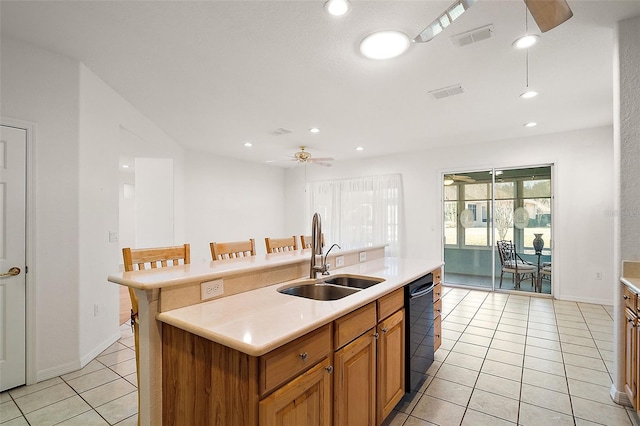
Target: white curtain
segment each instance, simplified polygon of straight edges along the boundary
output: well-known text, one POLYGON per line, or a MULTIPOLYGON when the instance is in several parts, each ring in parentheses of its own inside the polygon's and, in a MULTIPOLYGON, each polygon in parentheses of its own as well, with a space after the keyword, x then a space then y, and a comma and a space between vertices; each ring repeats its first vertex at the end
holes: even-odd
POLYGON ((322 227, 327 244, 337 243, 344 249, 364 247, 387 244, 387 254, 391 256, 400 256, 400 219, 402 215, 403 196, 401 175, 384 175, 341 180, 308 183, 308 190, 310 214, 319 213, 322 220, 322 227))

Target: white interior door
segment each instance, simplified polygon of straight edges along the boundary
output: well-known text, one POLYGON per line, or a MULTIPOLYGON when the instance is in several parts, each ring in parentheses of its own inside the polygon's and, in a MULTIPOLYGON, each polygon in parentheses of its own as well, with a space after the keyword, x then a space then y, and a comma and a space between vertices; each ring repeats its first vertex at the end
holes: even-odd
POLYGON ((26 383, 26 338, 25 329, 26 279, 25 271, 26 257, 25 251, 26 231, 26 151, 27 137, 26 130, 2 125, 0 129, 0 329, 0 392, 26 383))

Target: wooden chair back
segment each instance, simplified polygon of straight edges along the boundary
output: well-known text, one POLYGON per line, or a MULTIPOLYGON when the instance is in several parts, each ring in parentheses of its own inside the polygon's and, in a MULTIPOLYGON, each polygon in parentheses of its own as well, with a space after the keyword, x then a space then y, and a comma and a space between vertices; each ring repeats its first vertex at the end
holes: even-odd
POLYGON ((272 238, 266 237, 265 242, 267 253, 277 253, 298 250, 298 245, 296 236, 285 238, 272 238))
POLYGON ((184 264, 190 264, 190 244, 185 244, 181 246, 137 249, 125 248, 122 249, 123 253, 125 271, 129 271, 150 269, 154 269, 160 267, 175 266, 180 264, 180 260, 184 264))
MULTIPOLYGON (((301 235, 300 238, 301 242, 301 246, 304 250, 305 249, 311 248, 312 244, 312 237, 311 235, 307 236, 301 235)), ((322 246, 324 247, 325 246, 325 242, 324 233, 322 233, 321 236, 322 246)))
POLYGON ((210 248, 213 261, 233 258, 255 256, 255 239, 251 239, 247 241, 227 242, 218 243, 216 242, 210 242, 210 248))

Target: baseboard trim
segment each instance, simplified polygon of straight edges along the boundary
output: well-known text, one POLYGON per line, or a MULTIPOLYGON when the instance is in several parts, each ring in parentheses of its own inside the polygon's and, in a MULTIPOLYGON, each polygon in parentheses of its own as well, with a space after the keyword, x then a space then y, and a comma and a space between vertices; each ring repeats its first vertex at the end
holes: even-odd
POLYGON ((620 405, 627 406, 632 406, 632 404, 627 395, 626 392, 619 392, 616 387, 612 383, 610 390, 610 396, 613 401, 614 402, 620 405))
POLYGON ((106 349, 114 343, 118 341, 121 337, 119 329, 116 333, 104 341, 90 352, 81 358, 80 362, 81 364, 81 369, 85 366, 99 355, 106 349))

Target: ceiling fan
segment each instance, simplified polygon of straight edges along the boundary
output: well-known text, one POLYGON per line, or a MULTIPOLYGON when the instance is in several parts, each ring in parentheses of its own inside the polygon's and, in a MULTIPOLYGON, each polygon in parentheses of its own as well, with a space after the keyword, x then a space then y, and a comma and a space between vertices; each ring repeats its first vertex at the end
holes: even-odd
POLYGON ((444 175, 444 184, 446 185, 450 185, 457 181, 462 182, 468 183, 472 183, 477 182, 472 178, 468 176, 462 175, 450 174, 448 175, 444 175))
POLYGON ((295 153, 293 158, 290 160, 305 164, 310 163, 326 167, 330 167, 333 165, 328 161, 333 161, 334 159, 329 157, 321 158, 313 158, 311 154, 307 151, 305 146, 301 146, 300 151, 295 153))
MULTIPOLYGON (((526 6, 532 16, 543 33, 556 27, 572 17, 573 13, 569 7, 566 0, 524 0, 526 6)), ((477 0, 457 0, 451 5, 444 12, 413 39, 413 42, 421 43, 428 42, 441 32, 468 9, 477 0)))

